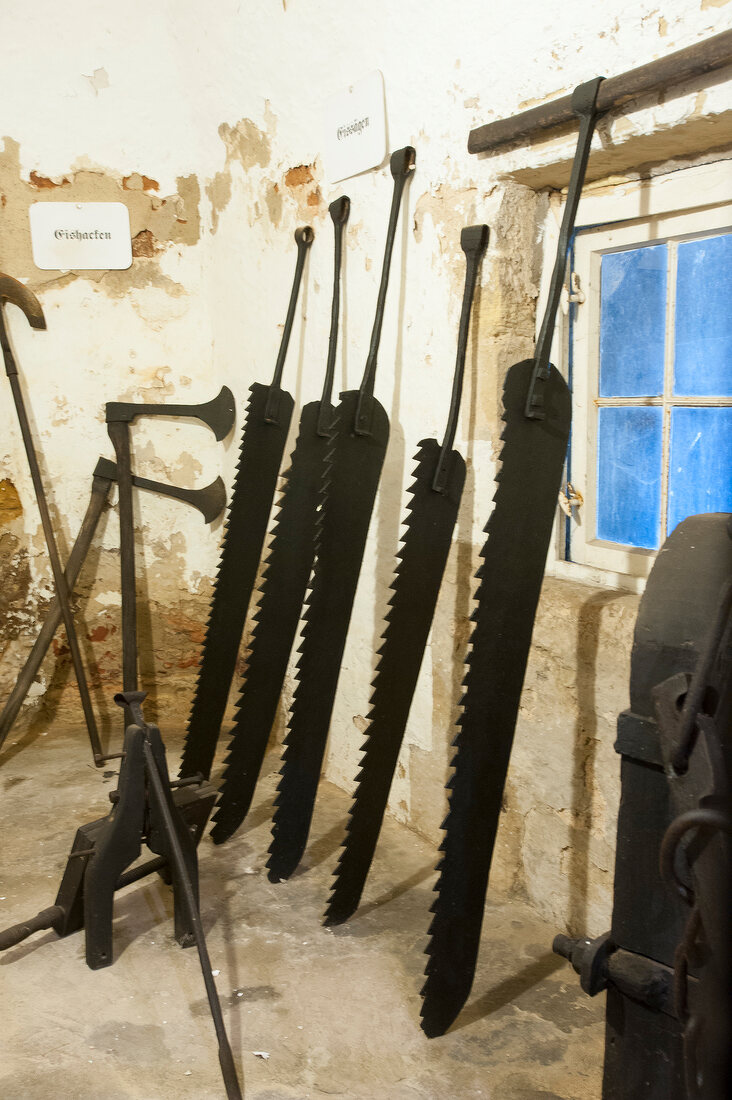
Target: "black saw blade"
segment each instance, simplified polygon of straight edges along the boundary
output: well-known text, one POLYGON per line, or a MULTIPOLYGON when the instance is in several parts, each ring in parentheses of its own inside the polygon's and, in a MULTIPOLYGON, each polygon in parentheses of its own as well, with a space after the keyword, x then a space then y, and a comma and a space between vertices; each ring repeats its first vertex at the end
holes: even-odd
POLYGON ((289 468, 286 472, 261 579, 259 605, 252 621, 254 625, 247 657, 247 668, 239 699, 211 836, 217 844, 229 838, 242 822, 249 810, 275 716, 313 564, 318 514, 323 497, 327 454, 332 446, 332 434, 318 434, 321 400, 307 404, 302 411, 298 437, 289 468))
POLYGON ((430 438, 421 441, 415 459, 414 481, 409 489, 410 499, 397 569, 391 586, 393 590, 371 694, 368 729, 353 804, 325 918, 327 925, 344 922, 357 908, 374 853, 445 568, 465 480, 465 463, 458 451, 450 451, 444 492, 434 491, 433 483, 441 455, 440 443, 430 438))
POLYGON ((313 573, 308 596, 296 674, 298 682, 293 699, 276 802, 268 868, 271 882, 287 879, 297 866, 307 841, 345 643, 370 520, 389 435, 388 417, 380 403, 371 398, 372 417, 368 433, 358 434, 353 430, 360 397, 358 390, 342 393, 336 413, 335 433, 328 466, 324 508, 321 512, 313 573))
POLYGON ((272 386, 254 382, 251 387, 241 439, 240 454, 231 497, 194 696, 188 724, 179 774, 182 779, 199 773, 209 778, 250 599, 254 584, 291 419, 294 402, 290 393, 277 389, 277 415, 274 422, 266 420, 267 405, 272 386))
POLYGON ((470 992, 478 954, 486 890, 524 676, 559 491, 570 426, 570 395, 566 384, 554 367, 550 365, 544 388, 545 419, 525 418, 524 409, 534 361, 529 359, 510 368, 505 381, 503 446, 495 496, 495 508, 486 527, 488 537, 483 549, 467 667, 449 789, 449 809, 445 822, 429 943, 422 1011, 422 1028, 429 1037, 443 1034, 458 1015, 470 992))

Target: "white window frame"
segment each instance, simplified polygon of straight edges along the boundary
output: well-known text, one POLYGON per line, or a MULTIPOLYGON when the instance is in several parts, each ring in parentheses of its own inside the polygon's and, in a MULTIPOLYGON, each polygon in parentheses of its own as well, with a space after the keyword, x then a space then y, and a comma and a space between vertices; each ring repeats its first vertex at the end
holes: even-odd
MULTIPOLYGON (((583 504, 573 511, 570 561, 565 557, 566 529, 565 515, 559 511, 547 569, 550 574, 602 586, 642 591, 657 551, 629 548, 591 538, 594 529, 596 446, 594 404, 596 400, 599 370, 599 289, 601 254, 652 243, 718 233, 732 228, 732 161, 719 160, 637 181, 591 186, 586 189, 578 210, 571 268, 579 277, 579 291, 585 302, 574 307, 571 326, 567 299, 558 319, 551 360, 569 377, 570 350, 572 357, 573 420, 569 472, 572 486, 583 497, 583 504)), ((544 233, 545 260, 537 314, 537 328, 541 321, 564 202, 563 195, 551 202, 544 233)), ((714 399, 700 398, 692 404, 719 404, 714 399)))

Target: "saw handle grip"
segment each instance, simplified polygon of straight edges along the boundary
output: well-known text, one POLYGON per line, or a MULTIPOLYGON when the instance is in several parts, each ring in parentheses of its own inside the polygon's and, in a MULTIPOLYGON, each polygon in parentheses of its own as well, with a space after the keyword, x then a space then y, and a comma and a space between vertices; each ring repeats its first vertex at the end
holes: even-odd
POLYGON ((554 267, 550 284, 547 303, 535 350, 534 363, 525 406, 525 416, 529 419, 541 419, 545 418, 543 387, 549 376, 550 368, 550 354, 557 312, 559 306, 568 254, 586 171, 597 115, 597 94, 604 78, 597 77, 578 86, 572 94, 572 109, 579 121, 579 131, 559 236, 554 267))
POLYGON ((65 915, 62 906, 54 905, 43 910, 28 920, 12 926, 0 932, 0 951, 6 950, 22 942, 36 932, 53 927, 56 922, 65 915))
POLYGON ((411 145, 394 152, 390 159, 390 168, 394 183, 387 233, 386 242, 374 322, 367 359, 360 387, 353 430, 358 435, 370 435, 370 425, 373 409, 374 384, 389 276, 392 255, 400 206, 405 184, 415 169, 416 161, 416 151, 411 145))
POLYGON ((392 176, 395 180, 405 180, 414 169, 416 160, 416 154, 415 149, 411 146, 407 146, 394 152, 390 159, 390 168, 392 176))
POLYGON ((461 235, 461 246, 466 258, 466 272, 458 336, 458 342, 451 400, 444 437, 432 484, 432 490, 439 493, 445 493, 447 485, 448 472, 456 430, 462 393, 465 362, 472 306, 479 268, 489 240, 489 227, 484 223, 463 228, 461 235))
POLYGON ((264 418, 267 423, 277 424, 279 419, 279 400, 281 392, 281 380, 292 329, 302 276, 307 253, 314 239, 314 232, 311 226, 303 226, 297 228, 294 234, 297 250, 297 260, 288 309, 272 381, 269 389, 264 418))
POLYGON ((332 403, 332 392, 336 358, 340 305, 340 283, 342 260, 342 245, 344 229, 349 217, 351 204, 349 196, 343 195, 330 204, 329 211, 334 229, 334 274, 331 318, 326 369, 318 417, 317 432, 320 437, 327 438, 332 429, 334 414, 332 403))
POLYGON ((329 213, 334 225, 344 225, 348 219, 350 211, 350 197, 343 195, 332 202, 329 206, 329 213))

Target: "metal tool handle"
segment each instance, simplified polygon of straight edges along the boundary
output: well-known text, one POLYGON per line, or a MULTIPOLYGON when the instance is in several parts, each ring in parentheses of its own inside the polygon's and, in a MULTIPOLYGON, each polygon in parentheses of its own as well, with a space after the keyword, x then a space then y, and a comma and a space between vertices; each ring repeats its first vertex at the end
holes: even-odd
POLYGON ((137 632, 134 522, 129 427, 127 422, 112 421, 107 424, 109 437, 114 447, 117 461, 117 477, 119 498, 120 556, 122 614, 123 688, 125 692, 137 691, 137 632))
POLYGON ((444 492, 446 487, 449 459, 455 437, 461 399, 470 319, 478 271, 489 240, 489 227, 484 224, 463 228, 461 235, 461 245, 466 257, 466 271, 458 338, 456 362, 450 406, 445 433, 431 489, 437 492, 444 492))
POLYGON ((327 364, 317 423, 317 435, 324 437, 328 435, 333 421, 332 390, 334 377, 337 346, 340 305, 340 282, 342 262, 342 241, 344 229, 350 213, 350 197, 342 196, 329 205, 329 211, 334 227, 334 277, 327 364))
POLYGON ((34 933, 43 930, 53 927, 55 922, 64 917, 64 911, 62 907, 55 905, 41 911, 33 917, 28 920, 7 928, 0 932, 0 951, 6 950, 22 942, 34 933))
POLYGON ((572 109, 580 121, 579 132, 559 237, 555 262, 547 303, 535 351, 534 362, 526 403, 525 416, 531 419, 544 419, 543 388, 540 384, 548 378, 551 346, 554 332, 557 310, 560 302, 568 251, 573 230, 590 152, 591 143, 598 114, 596 107, 598 90, 604 78, 597 77, 577 87, 572 96, 572 109))
POLYGON ((307 253, 314 239, 314 232, 311 226, 304 226, 297 229, 294 235, 297 246, 297 260, 288 310, 272 381, 265 409, 265 421, 269 423, 276 423, 279 415, 279 398, 281 387, 281 380, 291 334, 304 266, 307 253))
POLYGON ((235 417, 235 401, 231 390, 224 385, 217 396, 210 401, 196 404, 157 404, 126 402, 107 402, 105 408, 107 422, 124 422, 129 423, 142 416, 187 417, 202 420, 213 432, 218 441, 223 440, 233 426, 235 417))
MULTIPOLYGON (((21 309, 31 327, 38 330, 46 330, 46 323, 42 308, 38 299, 29 289, 19 282, 6 274, 0 272, 0 315, 2 311, 2 303, 7 301, 21 309)), ((9 377, 13 374, 17 375, 17 369, 4 324, 0 328, 0 344, 3 354, 6 372, 9 377)))
POLYGON ((241 1093, 232 1052, 226 1032, 217 991, 215 985, 199 910, 191 880, 168 800, 150 741, 146 736, 143 745, 150 796, 156 804, 166 832, 173 864, 181 887, 182 896, 195 940, 210 1009, 218 1042, 219 1060, 228 1100, 241 1100, 241 1093))
POLYGON ((354 427, 355 434, 369 434, 369 426, 371 418, 369 398, 373 396, 378 351, 380 342, 386 296, 388 286, 391 260, 400 206, 405 184, 415 169, 416 153, 414 147, 408 146, 393 153, 390 162, 390 168, 394 183, 381 278, 377 300, 376 312, 367 360, 359 392, 354 427))

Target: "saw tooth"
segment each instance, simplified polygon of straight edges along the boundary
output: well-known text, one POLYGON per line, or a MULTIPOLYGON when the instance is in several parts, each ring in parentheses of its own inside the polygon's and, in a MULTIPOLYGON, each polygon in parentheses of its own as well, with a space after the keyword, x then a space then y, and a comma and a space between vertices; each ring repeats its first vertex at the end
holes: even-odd
MULTIPOLYGON (((486 717, 495 713, 496 661, 502 661, 500 691, 518 708, 528 646, 526 631, 497 640, 495 617, 507 592, 538 595, 545 562, 539 548, 529 557, 522 553, 528 532, 544 531, 549 541, 556 499, 564 455, 561 431, 544 432, 522 417, 530 364, 519 364, 508 372, 504 393, 504 444, 494 498, 495 506, 485 527, 487 538, 480 555, 482 559, 464 680, 465 691, 451 766, 448 813, 442 827, 444 835, 439 848, 444 854, 436 887, 435 917, 429 931, 427 978, 423 988, 423 1029, 428 1036, 443 1034, 457 1016, 469 994, 479 945, 485 890, 487 884, 513 730, 511 711, 501 721, 502 740, 496 741, 490 725, 486 731, 486 717), (525 511, 517 514, 515 500, 521 500, 525 511), (515 676, 506 686, 506 670, 515 676), (454 964, 456 955, 464 961, 457 969, 454 964), (526 451, 532 455, 532 463, 526 464, 526 451), (466 858, 470 858, 470 872, 466 872, 466 858)), ((506 714, 505 701, 500 712, 506 714)))
MULTIPOLYGON (((254 626, 249 651, 250 665, 240 691, 231 743, 237 749, 229 754, 230 767, 225 769, 212 837, 218 844, 236 830, 248 811, 262 764, 299 621, 308 616, 316 533, 322 522, 320 514, 326 453, 332 453, 334 440, 316 435, 321 403, 313 402, 303 408, 295 448, 275 506, 275 517, 267 549, 258 606, 258 621, 254 626)), ((305 666, 299 661, 296 670, 296 688, 305 673, 305 666)))
POLYGON ((270 388, 255 382, 250 388, 242 429, 233 489, 226 518, 215 576, 214 586, 184 743, 180 775, 184 777, 197 771, 209 776, 228 690, 227 678, 234 670, 248 603, 255 584, 256 568, 260 557, 291 414, 293 401, 289 394, 282 392, 280 404, 281 420, 276 431, 268 431, 266 447, 254 440, 259 424, 259 409, 270 388), (248 540, 237 560, 238 577, 237 600, 233 602, 226 588, 231 578, 233 546, 237 531, 242 529, 243 508, 249 521, 248 540), (256 456, 259 467, 255 495, 247 469, 256 456), (224 613, 223 606, 229 614, 228 631, 222 631, 220 620, 224 613))
MULTIPOLYGON (((213 608, 217 586, 221 576, 229 531, 231 510, 234 498, 233 493, 229 504, 222 530, 222 540, 214 576, 214 592, 206 618, 206 627, 203 642, 200 647, 198 668, 194 690, 194 704, 198 693, 201 676, 201 665, 200 654, 204 652, 213 615, 213 608)), ((244 445, 244 435, 252 413, 253 392, 250 387, 249 396, 246 408, 239 451, 239 458, 236 465, 234 483, 235 488, 242 461, 242 453, 244 445)), ((186 725, 187 732, 184 744, 184 749, 190 735, 191 714, 190 713, 186 725)))
POLYGON ((311 660, 309 650, 313 626, 312 616, 318 572, 319 553, 322 541, 327 509, 328 494, 333 481, 332 474, 342 422, 340 405, 336 411, 328 447, 323 460, 315 528, 313 568, 309 580, 302 619, 301 636, 294 676, 297 681, 293 694, 292 704, 285 737, 273 819, 272 836, 267 864, 270 880, 286 877, 291 873, 289 867, 283 866, 276 852, 278 835, 281 829, 281 812, 288 807, 287 791, 288 781, 288 771, 286 764, 292 757, 295 747, 293 743, 293 716, 308 684, 306 673, 311 660))
POLYGON ((364 745, 341 856, 335 871, 326 921, 345 912, 349 915, 357 907, 376 843, 419 669, 446 558, 450 548, 459 497, 449 504, 445 517, 434 525, 433 507, 444 508, 443 497, 434 507, 431 483, 440 447, 435 440, 427 440, 416 458, 414 480, 408 491, 409 497, 387 607, 383 640, 377 651, 376 665, 371 685, 368 715, 369 727, 364 745), (419 559, 419 550, 426 541, 439 547, 436 563, 428 576, 433 587, 424 592, 422 570, 415 569, 412 559, 419 559), (393 676, 399 669, 398 716, 394 714, 393 676), (404 648, 411 649, 411 659, 405 672, 402 659, 404 648), (419 606, 415 629, 413 603, 419 606), (435 528, 439 537, 434 544, 435 528))

